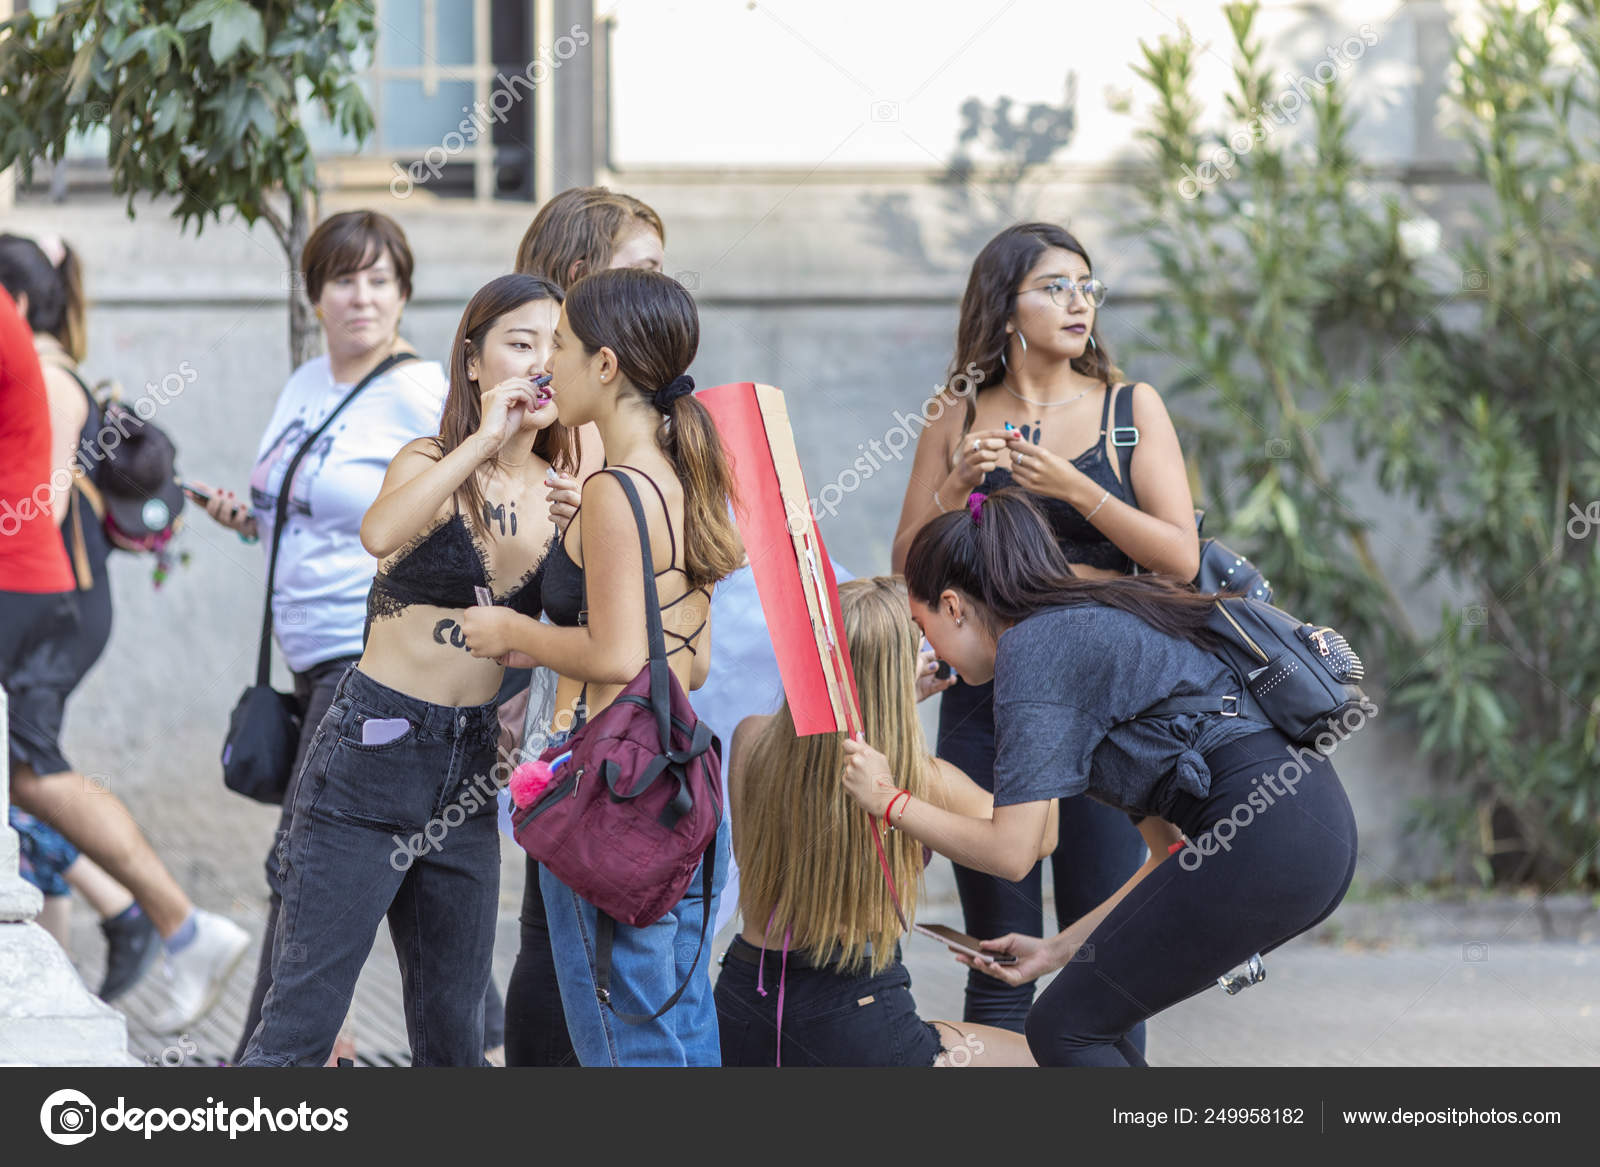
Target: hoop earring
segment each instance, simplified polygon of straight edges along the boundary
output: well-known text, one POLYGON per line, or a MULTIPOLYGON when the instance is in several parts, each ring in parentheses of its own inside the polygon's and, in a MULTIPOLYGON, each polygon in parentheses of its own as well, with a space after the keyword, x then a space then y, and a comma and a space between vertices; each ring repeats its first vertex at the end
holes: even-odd
POLYGON ((1019 330, 1015 335, 1016 335, 1021 345, 1024 356, 1028 348, 1025 337, 1019 330))
POLYGON ((1091 333, 1088 338, 1089 347, 1097 352, 1098 352, 1098 347, 1095 341, 1093 334, 1091 333))

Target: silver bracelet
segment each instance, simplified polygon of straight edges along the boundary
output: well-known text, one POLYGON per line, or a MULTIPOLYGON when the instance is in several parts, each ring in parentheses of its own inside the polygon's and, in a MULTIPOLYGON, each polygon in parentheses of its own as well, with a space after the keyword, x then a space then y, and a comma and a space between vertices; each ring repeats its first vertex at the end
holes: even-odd
POLYGON ((1102 497, 1093 509, 1085 514, 1085 520, 1092 519, 1093 515, 1102 507, 1109 497, 1110 493, 1109 489, 1106 489, 1102 497))
POLYGON ((944 507, 935 487, 931 492, 933 500, 940 513, 947 513, 948 508, 944 507))

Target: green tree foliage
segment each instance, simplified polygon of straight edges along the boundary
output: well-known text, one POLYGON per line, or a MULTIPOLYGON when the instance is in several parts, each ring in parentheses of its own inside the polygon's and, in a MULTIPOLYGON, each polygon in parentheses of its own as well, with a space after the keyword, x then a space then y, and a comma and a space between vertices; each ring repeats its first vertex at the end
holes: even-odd
MULTIPOLYGON (((372 113, 355 79, 354 57, 372 46, 375 28, 372 0, 143 0, 66 0, 52 16, 21 13, 0 27, 0 169, 19 164, 26 175, 35 159, 60 160, 73 136, 104 128, 114 190, 126 196, 131 218, 139 195, 168 197, 185 230, 234 210, 249 224, 263 218, 272 226, 294 271, 311 225, 310 198, 316 188, 316 167, 301 122, 302 102, 314 103, 335 127, 359 142, 372 131, 372 113)), ((318 338, 308 303, 298 291, 291 293, 291 351, 296 364, 312 354, 318 338)))
POLYGON ((1430 440, 1413 449, 1382 448, 1384 475, 1431 509, 1438 533, 1428 566, 1463 579, 1476 603, 1446 616, 1444 633, 1427 651, 1401 697, 1420 721, 1423 747, 1443 758, 1460 794, 1440 818, 1477 843, 1477 864, 1485 878, 1600 884, 1600 530, 1600 387, 1594 357, 1600 346, 1600 149, 1594 131, 1600 111, 1600 6, 1593 0, 1545 0, 1535 5, 1495 2, 1480 8, 1481 28, 1457 45, 1451 97, 1458 126, 1487 188, 1475 229, 1461 244, 1461 289, 1482 310, 1469 327, 1430 333, 1429 355, 1438 375, 1412 387, 1408 415, 1430 420, 1430 440))
POLYGON ((1400 217, 1394 207, 1371 207, 1354 195, 1360 171, 1350 143, 1351 123, 1336 82, 1287 99, 1254 29, 1255 4, 1225 6, 1235 43, 1235 64, 1224 129, 1207 132, 1192 87, 1199 48, 1187 33, 1146 46, 1134 71, 1153 89, 1153 111, 1139 135, 1153 153, 1159 179, 1140 185, 1142 212, 1133 225, 1153 254, 1162 282, 1147 346, 1175 358, 1178 372, 1169 387, 1198 476, 1197 502, 1209 509, 1207 528, 1253 556, 1285 602, 1349 629, 1364 642, 1410 629, 1395 586, 1382 571, 1369 545, 1366 523, 1349 501, 1344 478, 1323 454, 1321 427, 1349 419, 1361 383, 1392 377, 1388 353, 1426 311, 1425 290, 1399 242, 1400 217))
POLYGON ((1594 885, 1600 881, 1600 529, 1600 411, 1593 355, 1600 340, 1600 155, 1592 130, 1600 110, 1600 27, 1595 0, 1543 0, 1534 6, 1486 2, 1482 30, 1458 44, 1452 101, 1487 191, 1476 228, 1461 245, 1459 283, 1443 297, 1420 277, 1401 208, 1367 195, 1338 81, 1308 89, 1295 134, 1277 120, 1288 104, 1254 32, 1256 4, 1227 4, 1235 61, 1225 132, 1204 131, 1193 87, 1197 47, 1187 34, 1146 46, 1136 70, 1153 91, 1154 107, 1141 133, 1164 179, 1144 187, 1137 229, 1152 247, 1164 285, 1149 340, 1181 367, 1173 396, 1200 411, 1181 425, 1218 532, 1258 559, 1287 605, 1349 628, 1386 669, 1391 708, 1408 716, 1446 789, 1418 817, 1458 844, 1486 882, 1594 885), (1386 493, 1379 507, 1416 513, 1433 531, 1432 546, 1417 548, 1415 579, 1390 580, 1366 540, 1377 507, 1357 508, 1318 442, 1338 422, 1386 493), (1415 630, 1399 603, 1399 589, 1441 574, 1457 596, 1435 629, 1415 630), (1464 301, 1480 310, 1469 320, 1441 310, 1464 301))

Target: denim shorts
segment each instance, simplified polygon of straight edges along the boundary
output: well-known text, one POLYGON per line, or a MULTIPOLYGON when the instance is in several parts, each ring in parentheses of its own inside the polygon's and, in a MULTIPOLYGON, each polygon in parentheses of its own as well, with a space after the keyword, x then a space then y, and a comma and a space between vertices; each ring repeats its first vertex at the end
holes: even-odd
POLYGON ((879 974, 840 972, 836 966, 797 967, 796 953, 790 952, 787 972, 781 974, 781 952, 768 948, 763 965, 757 963, 761 950, 736 936, 724 958, 714 993, 724 1066, 774 1066, 777 1062, 777 1009, 780 974, 783 978, 782 1066, 840 1067, 931 1066, 943 1047, 938 1027, 919 1018, 911 991, 911 977, 898 957, 879 974))
POLYGON ((69 897, 72 891, 62 873, 79 858, 79 851, 54 829, 30 815, 11 806, 9 813, 10 826, 17 832, 19 847, 19 872, 22 878, 36 887, 46 897, 69 897))

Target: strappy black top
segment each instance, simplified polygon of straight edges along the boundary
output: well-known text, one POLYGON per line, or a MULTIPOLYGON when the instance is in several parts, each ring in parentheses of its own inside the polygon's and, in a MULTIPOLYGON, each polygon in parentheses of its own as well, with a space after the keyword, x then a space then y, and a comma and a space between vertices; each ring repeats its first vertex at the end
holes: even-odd
MULTIPOLYGON (((1078 509, 1062 499, 1033 495, 1034 500, 1046 517, 1066 558, 1071 562, 1128 573, 1132 570, 1132 560, 1084 517, 1078 509)), ((1125 386, 1106 391, 1098 436, 1093 445, 1070 461, 1087 476, 1110 491, 1112 496, 1133 504, 1131 485, 1117 477, 1104 452, 1112 400, 1125 386)), ((997 467, 984 476, 980 489, 989 494, 1015 483, 1009 469, 997 467)), ((1124 403, 1118 400, 1118 430, 1131 427, 1131 408, 1126 410, 1128 425, 1123 427, 1124 403)))
MULTIPOLYGON (((584 570, 575 564, 565 549, 565 532, 554 543, 543 563, 542 597, 543 609, 551 622, 559 626, 571 627, 585 625, 588 619, 585 605, 584 570)), ((669 519, 667 524, 672 551, 669 567, 653 574, 656 579, 674 571, 687 575, 685 569, 677 565, 677 549, 664 493, 648 474, 632 466, 619 466, 644 478, 656 492, 669 519)), ((669 657, 685 649, 695 654, 693 642, 707 622, 703 619, 695 629, 686 635, 664 626, 664 635, 683 642, 666 652, 669 657)), ((697 592, 705 592, 704 587, 687 591, 675 600, 659 605, 664 613, 697 592)), ((577 519, 575 514, 568 526, 568 532, 577 519)))
MULTIPOLYGON (((471 531, 457 504, 454 515, 422 536, 375 577, 367 601, 368 625, 375 618, 395 615, 407 607, 420 604, 446 608, 467 608, 476 604, 476 587, 491 587, 479 539, 471 531)), ((508 595, 495 597, 495 603, 536 619, 540 613, 543 577, 548 551, 534 568, 527 572, 508 595)))

